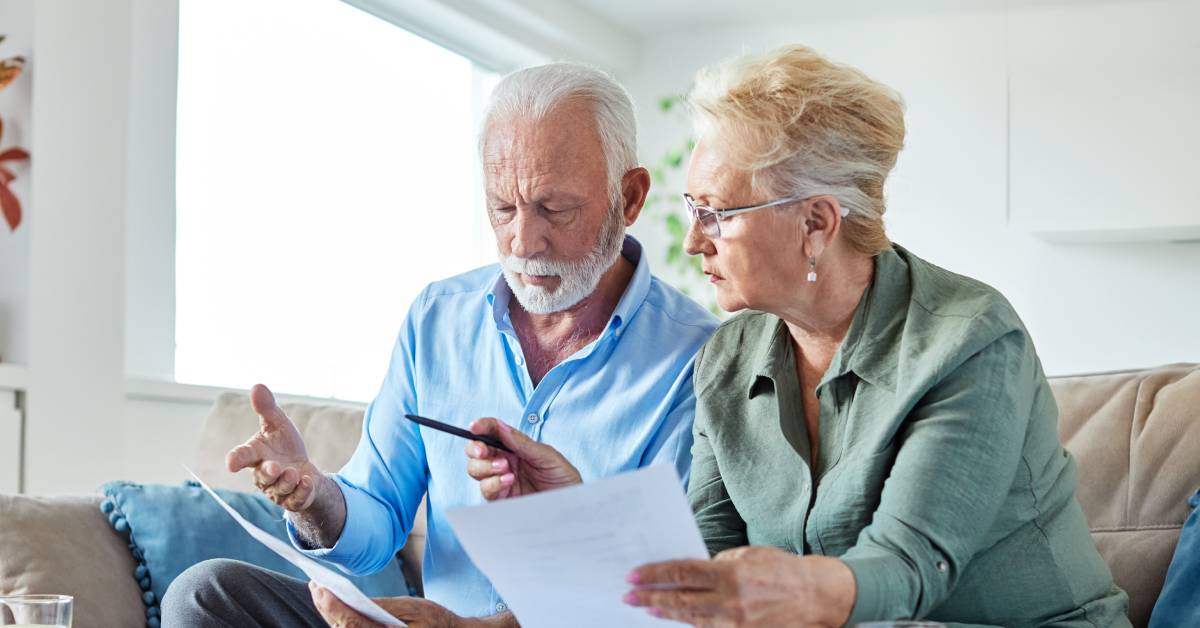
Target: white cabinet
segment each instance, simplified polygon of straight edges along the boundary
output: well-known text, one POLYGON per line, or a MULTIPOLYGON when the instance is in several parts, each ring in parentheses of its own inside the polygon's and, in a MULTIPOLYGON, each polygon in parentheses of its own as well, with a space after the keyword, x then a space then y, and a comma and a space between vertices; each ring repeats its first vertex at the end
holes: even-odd
POLYGON ((21 413, 17 407, 17 392, 10 390, 0 389, 0 494, 14 494, 19 492, 22 434, 21 413))
POLYGON ((19 405, 21 393, 27 386, 27 372, 23 367, 7 364, 0 364, 0 493, 7 494, 19 493, 21 473, 23 432, 23 412, 19 405))
POLYGON ((1089 3, 1025 9, 1011 15, 1009 27, 1010 99, 1010 204, 1014 224, 1051 241, 1191 240, 1200 238, 1200 0, 1169 0, 1110 3, 1089 3))

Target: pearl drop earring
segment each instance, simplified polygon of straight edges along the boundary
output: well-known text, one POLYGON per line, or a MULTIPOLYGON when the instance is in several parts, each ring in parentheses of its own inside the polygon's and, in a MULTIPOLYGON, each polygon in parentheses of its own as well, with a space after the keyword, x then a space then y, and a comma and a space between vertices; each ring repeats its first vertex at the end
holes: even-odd
POLYGON ((807 277, 807 282, 816 282, 817 278, 816 267, 816 261, 815 257, 809 257, 808 264, 809 262, 809 271, 807 277))

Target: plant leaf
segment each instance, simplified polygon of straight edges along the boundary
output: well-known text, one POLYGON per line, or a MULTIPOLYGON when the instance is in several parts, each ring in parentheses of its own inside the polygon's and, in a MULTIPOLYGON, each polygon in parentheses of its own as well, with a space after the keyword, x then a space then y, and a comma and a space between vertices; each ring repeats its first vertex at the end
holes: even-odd
POLYGON ((0 162, 26 160, 30 157, 29 153, 23 149, 15 147, 0 152, 0 162))
POLYGON ((19 201, 6 184, 0 185, 0 211, 3 215, 11 230, 15 231, 21 222, 22 216, 21 206, 19 201))
POLYGON ((21 74, 23 65, 23 59, 19 57, 15 57, 0 62, 0 89, 5 88, 17 78, 21 74))

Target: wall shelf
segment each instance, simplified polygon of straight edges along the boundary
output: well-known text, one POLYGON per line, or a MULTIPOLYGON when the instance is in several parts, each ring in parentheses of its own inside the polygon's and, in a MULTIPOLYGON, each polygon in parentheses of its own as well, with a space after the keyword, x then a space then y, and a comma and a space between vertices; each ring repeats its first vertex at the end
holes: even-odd
POLYGON ((1071 244, 1164 242, 1169 243, 1200 243, 1200 224, 1155 227, 1085 228, 1032 228, 1031 233, 1036 237, 1046 242, 1071 244))

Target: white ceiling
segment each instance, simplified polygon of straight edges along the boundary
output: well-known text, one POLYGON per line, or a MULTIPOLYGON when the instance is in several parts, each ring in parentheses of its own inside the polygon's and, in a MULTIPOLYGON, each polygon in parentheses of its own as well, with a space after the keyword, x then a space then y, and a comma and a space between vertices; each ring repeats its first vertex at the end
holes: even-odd
POLYGON ((1117 0, 571 0, 580 7, 626 30, 642 35, 646 35, 684 28, 784 20, 791 22, 814 22, 881 17, 896 17, 984 11, 1001 11, 1007 8, 1071 4, 1097 4, 1117 0))

